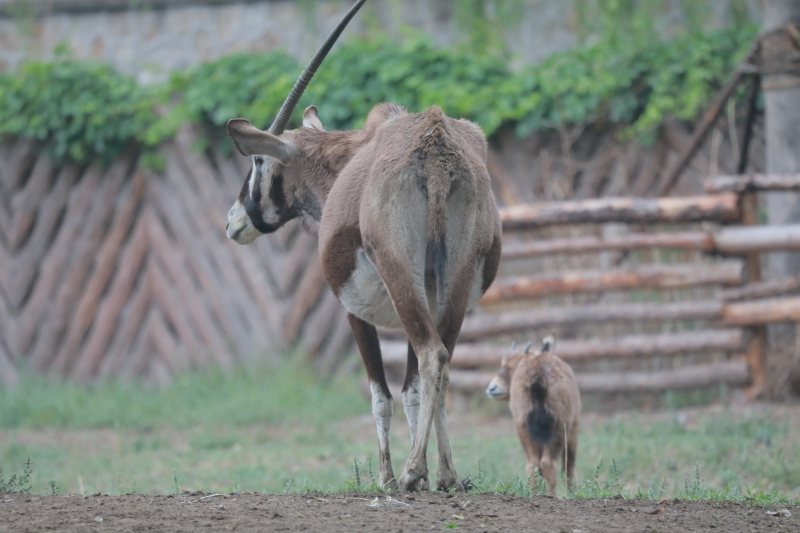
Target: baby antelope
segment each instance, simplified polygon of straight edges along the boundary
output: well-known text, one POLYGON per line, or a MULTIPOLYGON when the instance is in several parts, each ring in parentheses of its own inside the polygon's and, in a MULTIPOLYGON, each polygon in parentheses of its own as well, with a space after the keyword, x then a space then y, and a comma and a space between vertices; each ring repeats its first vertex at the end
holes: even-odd
POLYGON ((561 457, 562 469, 566 467, 568 486, 572 485, 577 448, 578 426, 581 407, 580 395, 574 375, 569 365, 553 353, 555 341, 551 335, 544 339, 541 351, 529 354, 530 344, 523 350, 515 351, 513 344, 511 357, 503 357, 499 371, 486 389, 487 396, 499 401, 509 401, 514 423, 527 460, 526 472, 531 477, 537 467, 546 482, 548 491, 555 496, 557 477, 556 463, 561 457), (566 465, 564 465, 564 449, 566 441, 566 465))

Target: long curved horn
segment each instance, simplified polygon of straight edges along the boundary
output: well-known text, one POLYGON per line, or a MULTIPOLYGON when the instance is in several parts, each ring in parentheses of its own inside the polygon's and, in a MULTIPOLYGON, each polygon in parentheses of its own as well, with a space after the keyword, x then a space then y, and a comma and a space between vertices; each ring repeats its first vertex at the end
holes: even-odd
POLYGON ((270 134, 279 135, 283 133, 292 113, 305 89, 313 77, 319 67, 349 22, 367 0, 358 0, 350 9, 327 38, 303 72, 283 104, 275 120, 268 130, 270 134))

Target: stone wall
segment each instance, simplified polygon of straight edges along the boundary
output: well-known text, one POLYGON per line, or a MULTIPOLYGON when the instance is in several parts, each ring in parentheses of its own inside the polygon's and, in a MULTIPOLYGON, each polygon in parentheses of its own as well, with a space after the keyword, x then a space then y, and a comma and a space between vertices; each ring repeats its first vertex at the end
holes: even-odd
MULTIPOLYGON (((267 51, 282 47, 303 61, 307 60, 352 2, 346 0, 0 0, 0 72, 17 67, 25 58, 48 58, 59 43, 67 44, 75 57, 95 59, 110 63, 120 70, 135 75, 144 83, 162 80, 171 71, 240 51, 267 51)), ((579 41, 576 31, 579 1, 529 0, 518 25, 508 29, 504 37, 510 49, 521 62, 536 62, 553 53, 576 45, 579 41)), ((396 34, 406 25, 426 32, 440 45, 457 42, 460 30, 455 20, 454 4, 460 0, 371 0, 345 33, 345 37, 364 32, 366 21, 373 20, 384 31, 396 34)), ((682 23, 682 0, 671 0, 671 8, 664 11, 664 31, 682 23)), ((713 2, 712 26, 724 23, 731 0, 713 2)), ((758 18, 759 0, 747 0, 752 17, 758 18)))
MULTIPOLYGON (((350 5, 350 0, 321 0, 317 2, 274 0, 228 2, 165 0, 135 2, 118 0, 28 0, 26 9, 11 9, 12 0, 0 0, 0 71, 15 68, 26 57, 49 57, 58 43, 67 43, 75 57, 96 59, 113 64, 119 70, 136 75, 142 83, 157 81, 171 71, 240 51, 268 51, 282 47, 300 59, 307 60, 350 5)), ((374 19, 386 32, 397 33, 403 25, 419 29, 431 35, 438 44, 449 44, 457 40, 457 29, 453 17, 451 0, 373 0, 345 33, 345 37, 364 32, 366 19, 374 19)), ((577 39, 572 27, 575 19, 572 2, 531 2, 523 21, 507 37, 512 49, 526 61, 536 61, 554 52, 575 45, 577 39)))

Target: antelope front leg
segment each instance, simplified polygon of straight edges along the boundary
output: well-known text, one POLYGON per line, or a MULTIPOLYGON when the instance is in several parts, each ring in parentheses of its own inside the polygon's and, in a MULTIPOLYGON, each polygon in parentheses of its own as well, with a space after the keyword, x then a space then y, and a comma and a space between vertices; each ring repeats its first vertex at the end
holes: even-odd
POLYGON ((442 388, 442 374, 444 366, 449 358, 449 354, 442 344, 433 344, 429 347, 418 351, 418 356, 421 390, 419 416, 416 432, 411 452, 404 471, 398 481, 398 489, 407 491, 429 490, 429 482, 426 458, 426 450, 429 439, 439 395, 442 388))
POLYGON ((434 425, 436 434, 437 446, 439 460, 437 473, 436 486, 437 490, 447 491, 452 488, 456 488, 460 492, 464 492, 464 488, 458 478, 452 462, 451 452, 447 430, 446 408, 447 394, 449 383, 449 364, 447 364, 443 371, 441 391, 440 391, 434 417, 434 425))

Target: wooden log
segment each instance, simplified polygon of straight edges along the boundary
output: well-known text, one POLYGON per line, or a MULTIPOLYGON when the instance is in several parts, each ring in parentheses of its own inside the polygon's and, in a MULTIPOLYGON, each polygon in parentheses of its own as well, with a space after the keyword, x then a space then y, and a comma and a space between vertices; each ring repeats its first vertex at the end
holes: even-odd
POLYGON ((622 251, 647 248, 694 249, 709 253, 716 252, 731 254, 740 254, 790 250, 800 250, 800 225, 786 225, 782 226, 727 226, 716 232, 636 233, 618 237, 591 237, 543 240, 504 244, 501 258, 507 260, 561 253, 583 253, 616 250, 622 251))
POLYGON ((104 239, 115 208, 117 197, 124 184, 130 165, 134 153, 129 152, 114 162, 106 173, 98 190, 93 192, 90 212, 77 240, 71 244, 71 253, 68 261, 58 266, 64 273, 55 296, 48 306, 49 314, 43 322, 38 336, 30 353, 31 367, 40 370, 48 369, 53 360, 57 346, 71 318, 91 269, 96 254, 104 239))
POLYGON ((151 332, 157 319, 158 309, 152 306, 148 311, 142 324, 138 331, 133 345, 130 351, 122 362, 117 377, 129 382, 134 378, 142 376, 147 365, 154 351, 151 336, 151 332))
POLYGON ((501 220, 505 231, 525 230, 560 224, 602 223, 607 222, 642 223, 712 221, 724 222, 739 220, 738 197, 731 192, 717 195, 674 198, 604 198, 588 200, 540 203, 507 207, 500 210, 501 220))
POLYGON ((108 234, 100 248, 93 266, 93 271, 84 288, 65 332, 65 337, 59 344, 57 353, 53 363, 56 370, 64 374, 71 373, 79 359, 81 345, 86 339, 87 333, 91 328, 97 314, 101 299, 107 288, 109 283, 117 268, 121 249, 135 220, 136 212, 143 196, 145 187, 144 180, 137 176, 123 192, 121 206, 117 209, 111 222, 108 234))
MULTIPOLYGON (((670 356, 685 353, 707 351, 739 352, 744 349, 744 331, 738 329, 707 330, 651 335, 634 335, 608 339, 598 339, 578 341, 558 341, 555 354, 568 361, 579 361, 606 358, 644 358, 670 356)), ((450 368, 460 368, 493 367, 500 364, 502 357, 507 356, 509 352, 509 347, 485 344, 456 344, 450 368)), ((404 367, 406 363, 406 344, 401 342, 385 342, 381 344, 384 364, 404 367)))
POLYGON ((57 169, 53 162, 47 158, 41 156, 36 162, 30 177, 21 191, 12 198, 11 209, 13 216, 12 223, 8 237, 8 246, 13 251, 17 250, 24 244, 35 221, 38 207, 50 186, 57 169))
POLYGON ((744 263, 740 260, 730 260, 711 264, 649 265, 607 271, 575 272, 554 275, 522 276, 496 280, 480 300, 480 304, 487 305, 509 300, 560 294, 599 292, 611 290, 670 289, 720 284, 725 285, 737 285, 741 283, 744 263))
POLYGON ((39 267, 43 258, 47 253, 52 243, 52 236, 57 231, 71 190, 78 177, 80 169, 74 165, 67 165, 58 173, 54 186, 46 190, 40 191, 42 196, 35 198, 37 207, 36 222, 26 243, 21 249, 12 263, 3 263, 10 266, 9 279, 6 283, 7 291, 12 306, 17 310, 24 305, 24 298, 31 293, 31 288, 39 273, 39 267))
POLYGON ((750 226, 734 227, 727 227, 722 229, 714 235, 715 249, 720 252, 734 254, 756 254, 762 252, 792 250, 800 250, 800 224, 776 226, 758 226, 754 224, 750 226))
POLYGON ((0 192, 10 195, 20 189, 25 181, 26 174, 34 163, 35 155, 34 156, 35 141, 27 139, 17 139, 4 144, 3 171, 3 178, 0 185, 0 192))
POLYGON ((582 253, 604 251, 626 251, 645 248, 694 249, 709 252, 713 251, 714 245, 713 235, 709 232, 698 231, 694 232, 658 233, 634 233, 618 237, 588 237, 544 240, 504 244, 502 251, 502 259, 506 260, 531 257, 561 253, 582 253))
MULTIPOLYGON (((214 353, 225 354, 228 350, 228 346, 223 339, 224 331, 219 329, 219 325, 203 300, 202 295, 190 281, 186 275, 187 264, 191 262, 193 258, 187 256, 186 251, 181 243, 170 240, 163 227, 148 210, 147 222, 149 227, 149 235, 151 239, 151 250, 149 260, 158 264, 164 272, 168 273, 171 279, 170 284, 175 292, 176 299, 181 302, 186 317, 192 321, 194 328, 198 333, 203 345, 214 353)), ((230 364, 230 359, 225 357, 225 364, 230 364)))
POLYGON ((274 342, 281 334, 282 319, 276 305, 276 294, 267 280, 265 271, 275 276, 276 271, 274 261, 269 261, 262 265, 258 265, 252 247, 243 247, 228 240, 222 228, 224 217, 230 207, 230 198, 225 193, 225 179, 206 154, 192 148, 202 136, 197 126, 181 128, 176 139, 179 155, 186 163, 185 167, 191 175, 194 191, 208 208, 203 210, 209 227, 208 238, 214 243, 210 249, 215 255, 224 257, 229 281, 242 286, 244 295, 250 298, 255 305, 255 311, 250 305, 245 311, 250 318, 254 340, 258 349, 274 342), (263 316, 258 316, 258 309, 263 316))
POLYGON ((704 186, 707 193, 717 193, 728 192, 741 193, 751 191, 795 191, 800 190, 800 174, 772 174, 750 173, 752 174, 711 176, 705 179, 704 186))
POLYGON ((216 264, 213 252, 210 252, 206 234, 212 231, 204 217, 195 217, 191 208, 186 204, 187 198, 192 198, 194 193, 190 192, 189 179, 183 176, 183 170, 175 150, 167 150, 165 154, 167 163, 168 180, 160 180, 154 176, 150 176, 151 189, 148 198, 150 203, 176 239, 182 242, 192 260, 184 265, 188 272, 193 272, 201 287, 205 296, 205 302, 226 334, 227 340, 235 345, 238 353, 246 353, 252 348, 251 339, 247 326, 243 321, 250 319, 246 309, 240 309, 239 303, 249 301, 239 284, 227 284, 224 276, 231 274, 224 271, 225 266, 216 264))
POLYGON ((588 323, 623 323, 684 320, 693 319, 714 319, 722 316, 722 302, 712 300, 663 304, 613 304, 535 309, 518 312, 512 312, 495 315, 480 315, 470 316, 465 319, 459 338, 463 341, 473 341, 496 335, 536 328, 571 325, 582 325, 588 323))
POLYGON ((752 283, 739 287, 724 289, 719 293, 723 300, 728 302, 749 299, 766 298, 785 295, 800 290, 800 275, 774 280, 752 283))
MULTIPOLYGON (((126 355, 125 347, 115 347, 110 345, 116 333, 119 338, 118 328, 128 327, 131 322, 138 327, 144 312, 138 313, 129 311, 144 299, 145 305, 149 296, 149 287, 136 289, 136 284, 148 251, 148 232, 144 217, 140 216, 134 228, 129 242, 121 254, 118 268, 114 275, 106 296, 101 303, 95 320, 80 355, 74 365, 73 376, 81 380, 86 380, 100 372, 107 360, 111 361, 106 366, 113 365, 115 360, 126 355), (140 321, 136 322, 131 316, 139 316, 140 321), (127 307, 129 312, 127 316, 122 315, 127 307)), ((146 285, 143 280, 139 285, 146 285)))
POLYGON ((91 206, 97 192, 102 186, 103 173, 98 167, 92 166, 84 173, 77 186, 70 190, 66 213, 61 221, 59 231, 44 260, 41 265, 38 278, 32 289, 32 293, 27 299, 24 308, 20 310, 18 330, 14 332, 15 341, 11 343, 19 353, 29 353, 35 338, 51 307, 73 250, 91 212, 91 206))
POLYGON ((584 374, 575 375, 580 392, 585 393, 655 392, 659 391, 703 388, 724 383, 730 386, 743 386, 748 384, 751 379, 748 365, 743 361, 733 360, 720 363, 692 366, 666 371, 610 373, 584 374))
POLYGON ((186 164, 180 146, 173 146, 165 150, 167 178, 161 181, 166 199, 159 198, 160 214, 167 215, 164 209, 175 212, 177 216, 170 220, 171 227, 183 242, 192 258, 191 262, 186 264, 187 269, 194 269, 202 279, 208 297, 207 303, 211 308, 215 308, 220 321, 224 325, 229 341, 236 346, 237 353, 246 354, 268 343, 263 319, 254 312, 250 295, 243 287, 235 260, 230 258, 239 252, 221 253, 224 248, 230 250, 238 245, 225 239, 220 219, 196 215, 192 206, 204 206, 205 202, 194 181, 203 179, 194 176, 192 167, 186 164))
MULTIPOLYGON (((603 373, 590 374, 580 373, 576 374, 576 380, 581 393, 615 393, 654 392, 708 387, 725 383, 730 386, 745 386, 751 381, 748 365, 743 361, 734 360, 713 364, 691 366, 669 371, 603 373)), ((450 370, 450 385, 455 390, 467 392, 482 392, 493 378, 495 373, 460 370, 450 370)))
POLYGON ((788 298, 779 298, 740 302, 726 304, 722 310, 722 315, 726 324, 733 326, 762 325, 781 322, 800 322, 800 297, 792 297, 788 298))
POLYGON ((147 313, 151 306, 152 284, 145 270, 144 274, 140 276, 138 283, 130 297, 126 300, 124 309, 118 318, 113 322, 114 328, 111 332, 113 336, 107 350, 103 351, 96 359, 99 363, 97 374, 100 378, 118 378, 122 368, 133 351, 137 334, 141 330, 147 313))
POLYGON ((191 367, 191 360, 187 353, 185 348, 179 345, 167 326, 167 322, 161 313, 160 310, 156 309, 157 313, 151 332, 151 340, 156 351, 160 354, 160 358, 169 367, 168 370, 169 375, 173 375, 191 367))

